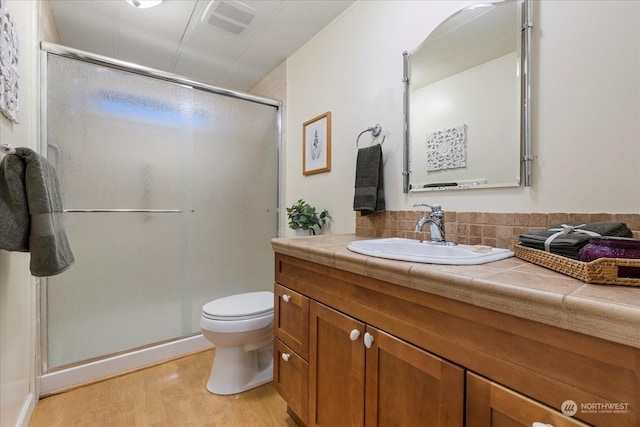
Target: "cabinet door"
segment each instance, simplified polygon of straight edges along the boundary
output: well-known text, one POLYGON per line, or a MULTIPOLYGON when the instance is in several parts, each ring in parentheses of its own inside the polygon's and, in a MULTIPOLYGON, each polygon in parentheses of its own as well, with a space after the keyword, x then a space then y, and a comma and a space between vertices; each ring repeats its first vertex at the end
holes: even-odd
POLYGON ((549 425, 555 427, 566 427, 589 426, 573 418, 568 417, 557 411, 475 374, 467 372, 467 426, 472 427, 528 427, 542 425, 549 425))
POLYGON ((367 333, 374 337, 370 348, 366 350, 366 427, 376 427, 403 426, 410 427, 419 426, 424 427, 433 426, 450 427, 463 426, 464 410, 464 369, 375 328, 367 325, 367 333))
POLYGON ((309 299, 302 295, 278 284, 275 284, 274 289, 275 298, 274 311, 274 335, 304 359, 308 361, 309 337, 309 299))
POLYGON ((306 424, 308 423, 308 363, 279 340, 275 338, 274 343, 274 371, 273 382, 276 389, 286 402, 290 409, 306 424))
POLYGON ((311 301, 310 308, 309 401, 309 426, 340 427, 364 426, 364 402, 365 348, 362 341, 364 330, 364 324, 354 319, 318 303, 311 301))

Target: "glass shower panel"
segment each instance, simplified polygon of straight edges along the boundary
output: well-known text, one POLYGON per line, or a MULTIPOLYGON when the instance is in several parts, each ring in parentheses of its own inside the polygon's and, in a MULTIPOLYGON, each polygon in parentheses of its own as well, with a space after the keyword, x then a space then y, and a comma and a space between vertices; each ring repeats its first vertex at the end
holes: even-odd
POLYGON ((167 208, 180 205, 184 191, 183 168, 184 146, 191 143, 192 89, 121 71, 54 55, 48 55, 48 127, 47 154, 61 170, 61 184, 65 205, 77 208, 167 208))
POLYGON ((47 155, 58 169, 65 208, 68 237, 76 258, 74 266, 65 273, 47 279, 48 369, 181 336, 192 332, 184 326, 190 322, 191 312, 184 312, 191 283, 183 280, 190 264, 188 247, 191 233, 191 185, 190 169, 193 122, 193 92, 191 88, 103 66, 49 54, 47 68, 47 155))
POLYGON ((66 215, 67 232, 77 261, 72 267, 61 275, 48 278, 48 367, 53 368, 153 343, 182 335, 182 270, 181 245, 174 243, 182 240, 180 215, 132 213, 77 213, 66 215))
POLYGON ((194 108, 198 123, 194 126, 193 141, 193 228, 192 255, 193 267, 189 273, 193 287, 191 329, 198 332, 201 308, 204 303, 223 296, 259 290, 271 290, 273 286, 273 254, 269 240, 276 235, 277 219, 277 116, 274 107, 200 91, 194 92, 194 108))

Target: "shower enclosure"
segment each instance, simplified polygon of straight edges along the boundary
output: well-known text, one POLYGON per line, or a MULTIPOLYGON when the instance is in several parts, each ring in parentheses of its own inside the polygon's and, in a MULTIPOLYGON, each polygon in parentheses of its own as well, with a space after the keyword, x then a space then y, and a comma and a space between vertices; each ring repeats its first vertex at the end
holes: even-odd
POLYGON ((77 262, 67 271, 44 281, 41 300, 43 332, 42 354, 45 374, 109 356, 198 334, 201 306, 209 300, 232 294, 273 288, 273 260, 269 239, 277 235, 278 177, 277 162, 280 133, 280 103, 192 82, 179 77, 53 45, 43 44, 43 83, 42 150, 58 170, 64 206, 66 231, 77 262))

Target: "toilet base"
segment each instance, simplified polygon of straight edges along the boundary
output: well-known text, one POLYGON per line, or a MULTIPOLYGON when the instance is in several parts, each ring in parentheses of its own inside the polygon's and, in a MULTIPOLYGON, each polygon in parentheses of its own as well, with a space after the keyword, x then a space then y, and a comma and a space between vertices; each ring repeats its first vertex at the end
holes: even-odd
POLYGON ((244 346, 216 348, 211 372, 207 384, 207 390, 213 394, 226 395, 240 393, 270 382, 273 377, 273 346, 269 346, 261 350, 246 351, 244 346))

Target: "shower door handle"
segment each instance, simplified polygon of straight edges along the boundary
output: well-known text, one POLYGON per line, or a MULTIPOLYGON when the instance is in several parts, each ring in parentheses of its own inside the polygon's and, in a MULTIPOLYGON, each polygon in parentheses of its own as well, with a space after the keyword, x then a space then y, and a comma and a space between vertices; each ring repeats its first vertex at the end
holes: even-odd
POLYGON ((63 212, 68 213, 181 213, 184 211, 180 209, 116 209, 64 209, 63 212))

